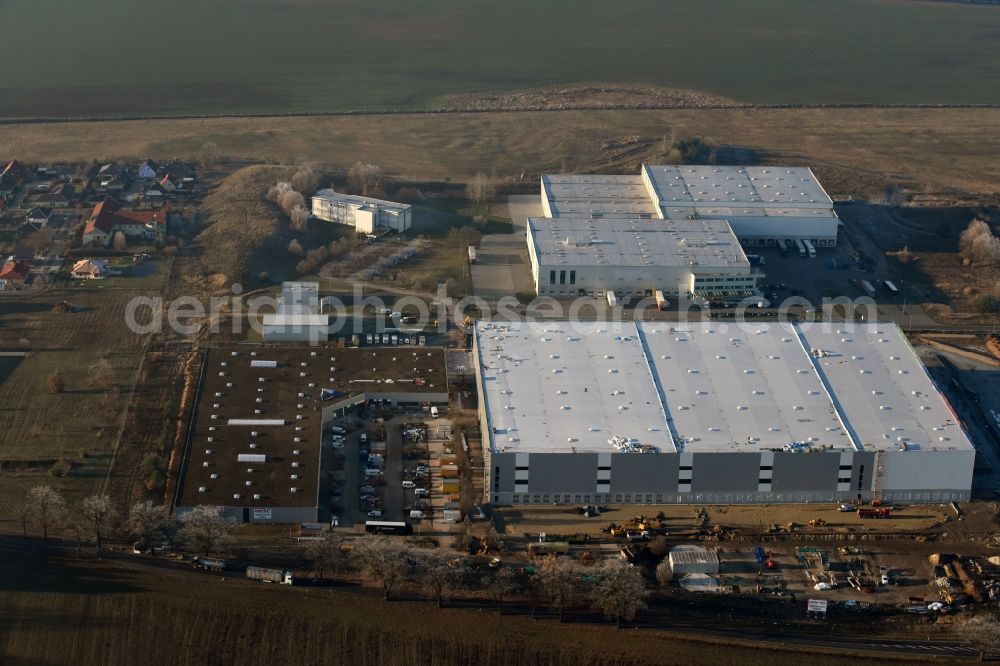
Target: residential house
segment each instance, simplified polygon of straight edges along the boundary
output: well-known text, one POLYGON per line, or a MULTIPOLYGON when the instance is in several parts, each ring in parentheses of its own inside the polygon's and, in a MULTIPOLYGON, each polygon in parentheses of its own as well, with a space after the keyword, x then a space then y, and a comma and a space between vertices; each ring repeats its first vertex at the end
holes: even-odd
POLYGON ((136 172, 136 176, 140 179, 145 180, 152 180, 156 178, 160 169, 157 164, 151 160, 147 160, 140 164, 136 172))
POLYGON ((29 266, 33 266, 35 261, 35 253, 34 249, 28 246, 15 246, 9 260, 29 266))
POLYGON ((96 245, 109 246, 117 232, 121 231, 129 241, 154 241, 165 236, 166 210, 139 210, 123 209, 113 197, 108 196, 95 207, 87 221, 83 234, 83 244, 88 245, 96 245))
POLYGON ((13 188, 23 182, 27 172, 23 164, 15 160, 11 160, 0 167, 0 184, 8 187, 13 188))
POLYGON ((171 194, 177 191, 178 187, 176 183, 175 183, 172 178, 169 174, 163 176, 158 185, 162 188, 165 193, 171 194))
POLYGON ((44 228, 48 225, 52 214, 52 209, 45 207, 36 207, 29 210, 24 219, 24 223, 30 225, 36 230, 40 230, 44 228))
POLYGON ((68 184, 61 184, 51 191, 36 197, 34 201, 39 205, 51 208, 63 208, 70 207, 76 201, 76 193, 75 188, 68 184))
POLYGON ((175 160, 163 166, 159 173, 162 176, 168 176, 176 183, 180 183, 184 181, 193 182, 195 175, 194 170, 182 161, 175 160))
POLYGON ((71 277, 75 279, 97 279, 109 276, 112 272, 107 262, 100 259, 84 259, 75 262, 71 270, 71 277))
POLYGON ((0 270, 0 291, 8 290, 24 284, 30 272, 30 266, 24 263, 10 260, 4 263, 0 270))
POLYGON ((151 207, 156 207, 164 205, 166 198, 166 193, 160 185, 152 185, 143 192, 141 197, 144 205, 151 207))

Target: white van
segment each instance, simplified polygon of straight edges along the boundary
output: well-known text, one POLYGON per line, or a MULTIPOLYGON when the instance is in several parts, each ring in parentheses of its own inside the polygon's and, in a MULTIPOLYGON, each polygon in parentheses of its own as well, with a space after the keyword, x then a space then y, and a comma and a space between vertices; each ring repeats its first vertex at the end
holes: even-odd
POLYGON ((426 516, 424 512, 420 510, 410 510, 409 515, 410 519, 415 519, 417 520, 424 519, 426 516))
POLYGON ((431 406, 430 408, 430 412, 431 418, 435 418, 435 419, 439 417, 439 411, 437 407, 435 406, 431 406))
POLYGON ((416 484, 412 481, 408 480, 404 480, 403 482, 402 480, 402 488, 407 489, 412 489, 416 488, 416 484))

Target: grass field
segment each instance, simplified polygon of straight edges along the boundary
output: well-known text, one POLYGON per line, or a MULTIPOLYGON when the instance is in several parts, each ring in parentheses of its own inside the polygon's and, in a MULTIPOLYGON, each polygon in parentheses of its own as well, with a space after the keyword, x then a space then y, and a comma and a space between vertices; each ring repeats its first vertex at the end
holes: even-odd
POLYGON ((502 178, 534 182, 536 173, 561 169, 637 173, 640 162, 662 159, 662 137, 700 136, 712 144, 734 144, 758 149, 771 161, 811 165, 829 192, 836 196, 881 192, 887 178, 914 187, 993 193, 1000 178, 1000 110, 890 109, 740 110, 690 109, 653 111, 602 111, 381 116, 186 120, 0 125, 0 143, 9 155, 28 161, 89 160, 93 158, 195 156, 203 142, 214 141, 230 159, 289 164, 309 162, 345 169, 359 160, 380 164, 390 174, 426 179, 461 181, 487 168, 502 178), (625 149, 608 147, 624 137, 631 141, 625 149))
POLYGON ((176 0, 170 3, 56 0, 5 0, 0 7, 6 49, 26 55, 0 75, 0 116, 58 117, 223 114, 429 108, 443 95, 581 82, 633 82, 699 90, 751 103, 1000 103, 1000 52, 994 47, 1000 31, 1000 12, 992 7, 900 0, 714 0, 631 0, 625 4, 594 0, 513 0, 502 3, 451 0, 354 2, 350 0, 176 0), (44 53, 37 49, 37 35, 46 35, 44 53))

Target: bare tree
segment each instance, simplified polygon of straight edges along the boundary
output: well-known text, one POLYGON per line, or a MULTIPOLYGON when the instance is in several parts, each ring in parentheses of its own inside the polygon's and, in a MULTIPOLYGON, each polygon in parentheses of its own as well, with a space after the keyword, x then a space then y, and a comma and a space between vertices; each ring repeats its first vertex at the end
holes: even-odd
POLYGON ((61 394, 65 389, 65 383, 59 371, 55 369, 49 376, 47 380, 47 385, 48 391, 52 394, 61 394))
POLYGON ((483 205, 494 198, 496 194, 496 185, 493 178, 480 172, 475 175, 468 183, 466 187, 466 197, 472 202, 479 206, 483 205))
POLYGON ((181 528, 179 532, 180 539, 193 550, 200 553, 208 553, 223 550, 231 539, 231 534, 233 523, 224 517, 222 507, 212 506, 198 506, 180 517, 181 528))
POLYGON ((127 241, 124 232, 120 231, 116 231, 114 235, 112 241, 112 249, 119 251, 123 251, 127 250, 127 241))
POLYGON ((221 155, 219 148, 214 142, 206 142, 201 147, 198 153, 197 160, 200 167, 207 169, 215 168, 220 159, 221 155))
POLYGON ((496 571, 494 575, 482 578, 482 585, 486 589, 497 604, 497 615, 502 614, 502 604, 505 598, 517 592, 520 586, 513 570, 507 567, 502 567, 496 571))
POLYGON ((110 361, 106 358, 100 358, 93 368, 93 375, 90 383, 96 388, 103 390, 109 390, 113 385, 113 372, 110 361))
POLYGON ((296 172, 293 176, 290 183, 292 188, 296 191, 307 197, 312 195, 318 187, 319 183, 319 178, 311 168, 305 167, 296 172))
POLYGON ((28 491, 27 500, 30 507, 31 515, 42 531, 43 539, 47 540, 49 529, 61 523, 66 514, 66 503, 62 496, 50 486, 37 486, 28 491))
POLYGON ((366 535, 355 542, 354 551, 363 570, 372 579, 381 583, 385 600, 389 599, 393 587, 403 575, 407 565, 406 559, 407 553, 405 546, 384 536, 376 535, 366 535))
POLYGON ((980 652, 981 660, 1000 651, 1000 618, 990 613, 986 613, 965 618, 957 627, 958 633, 966 640, 973 644, 980 652))
POLYGON ((536 578, 542 592, 547 600, 559 613, 559 622, 563 621, 566 608, 579 598, 579 592, 582 581, 582 574, 578 565, 568 558, 559 558, 555 556, 549 556, 540 564, 536 578))
POLYGON ((381 167, 373 164, 358 162, 349 169, 348 177, 349 183, 352 188, 363 196, 372 196, 381 192, 384 175, 381 167))
POLYGON ((138 502, 131 507, 126 526, 129 534, 147 546, 151 546, 162 537, 171 523, 170 515, 165 507, 147 500, 138 502))
POLYGON ((959 244, 960 251, 963 256, 971 260, 973 246, 976 240, 983 236, 991 237, 993 234, 989 226, 985 221, 978 219, 974 219, 960 235, 959 244))
POLYGON ((343 563, 344 559, 342 550, 343 540, 339 535, 331 534, 322 539, 308 543, 303 552, 304 557, 313 565, 314 576, 322 580, 326 571, 335 569, 343 563))
POLYGON ((95 537, 97 551, 101 550, 103 537, 112 526, 116 513, 110 497, 106 495, 95 495, 84 498, 80 505, 80 513, 90 534, 95 537))
POLYGON ((641 609, 645 607, 645 599, 648 593, 642 573, 638 568, 620 560, 608 560, 600 568, 598 574, 599 580, 594 590, 594 600, 606 617, 615 619, 616 626, 620 628, 622 619, 633 620, 641 609))
POLYGON ((283 195, 293 190, 290 182, 280 181, 269 189, 267 195, 267 199, 277 204, 283 195))
POLYGON ((290 216, 292 230, 293 229, 300 232, 303 231, 307 228, 308 222, 311 217, 311 212, 306 207, 296 205, 291 211, 290 216))
POLYGON ((657 566, 655 570, 655 577, 657 582, 662 586, 668 586, 673 580, 673 573, 669 558, 664 558, 657 566))
POLYGON ((421 554, 418 559, 418 563, 421 580, 426 582, 434 593, 438 608, 442 607, 446 592, 459 586, 467 573, 467 569, 463 563, 450 558, 447 553, 436 551, 428 551, 421 554))
POLYGON ((995 264, 1000 262, 1000 240, 990 232, 977 236, 973 241, 970 252, 971 259, 978 264, 995 264))

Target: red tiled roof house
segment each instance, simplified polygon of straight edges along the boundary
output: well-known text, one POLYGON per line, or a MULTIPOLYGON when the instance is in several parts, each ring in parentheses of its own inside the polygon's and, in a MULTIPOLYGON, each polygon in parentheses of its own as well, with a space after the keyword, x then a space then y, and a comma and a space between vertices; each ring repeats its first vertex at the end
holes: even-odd
POLYGON ((109 246, 118 230, 123 232, 127 240, 154 241, 165 236, 165 219, 167 212, 163 210, 152 211, 123 209, 113 197, 106 197, 102 202, 96 205, 87 221, 83 234, 83 244, 109 246))

